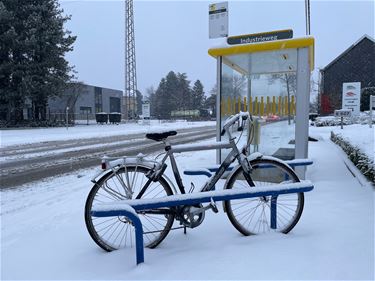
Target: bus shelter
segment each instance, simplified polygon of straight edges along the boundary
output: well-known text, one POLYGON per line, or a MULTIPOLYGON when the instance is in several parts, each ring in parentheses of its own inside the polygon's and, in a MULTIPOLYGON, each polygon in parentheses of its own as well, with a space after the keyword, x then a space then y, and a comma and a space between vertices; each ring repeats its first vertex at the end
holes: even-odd
MULTIPOLYGON (((226 138, 219 135, 226 119, 240 111, 248 111, 254 116, 255 121, 252 133, 250 152, 256 151, 285 160, 308 158, 308 127, 310 91, 310 74, 314 67, 314 38, 306 37, 247 44, 233 45, 227 45, 222 47, 209 49, 208 53, 217 59, 217 104, 216 108, 217 126, 217 141, 226 138)), ((217 151, 217 162, 220 163, 227 151, 217 151)), ((298 173, 300 177, 304 178, 305 168, 299 167, 298 173)), ((246 143, 246 137, 242 137, 242 142, 246 143)))

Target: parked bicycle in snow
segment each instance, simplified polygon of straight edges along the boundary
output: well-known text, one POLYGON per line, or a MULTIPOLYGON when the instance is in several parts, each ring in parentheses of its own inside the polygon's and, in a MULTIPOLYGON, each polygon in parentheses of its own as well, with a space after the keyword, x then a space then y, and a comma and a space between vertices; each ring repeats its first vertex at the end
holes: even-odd
MULTIPOLYGON (((161 161, 147 159, 142 155, 135 157, 125 157, 117 159, 106 158, 103 163, 103 171, 93 179, 94 185, 88 196, 85 207, 85 220, 88 231, 95 242, 107 252, 131 245, 133 240, 133 223, 125 216, 99 217, 93 215, 93 210, 98 206, 106 205, 125 200, 145 200, 141 202, 155 201, 155 197, 160 202, 169 196, 176 194, 190 194, 194 189, 193 183, 188 191, 184 185, 175 159, 174 154, 183 152, 216 149, 230 149, 229 153, 216 172, 199 188, 199 192, 221 192, 215 190, 215 186, 233 162, 237 161, 238 165, 233 168, 224 185, 224 190, 231 190, 235 191, 248 189, 267 190, 267 186, 300 182, 299 178, 290 166, 276 158, 263 155, 259 153, 248 154, 248 148, 252 138, 248 136, 248 143, 242 148, 237 148, 236 137, 231 136, 234 124, 238 124, 237 130, 241 131, 240 138, 244 127, 249 127, 248 134, 251 134, 251 115, 242 112, 231 117, 225 122, 221 134, 228 136, 228 141, 216 142, 205 145, 173 145, 167 138, 178 133, 173 131, 146 134, 146 138, 164 143, 165 149, 165 154, 161 161), (177 187, 165 174, 169 158, 177 187)), ((287 233, 296 225, 302 214, 304 203, 304 192, 293 193, 228 200, 223 200, 223 208, 234 227, 244 235, 249 235, 275 231, 287 233)), ((205 207, 202 203, 194 204, 175 204, 169 207, 152 208, 136 211, 142 222, 144 246, 154 248, 166 237, 170 230, 181 228, 195 228, 203 222, 206 210, 219 211, 212 197, 210 201, 205 207), (174 227, 174 221, 179 222, 174 227)))

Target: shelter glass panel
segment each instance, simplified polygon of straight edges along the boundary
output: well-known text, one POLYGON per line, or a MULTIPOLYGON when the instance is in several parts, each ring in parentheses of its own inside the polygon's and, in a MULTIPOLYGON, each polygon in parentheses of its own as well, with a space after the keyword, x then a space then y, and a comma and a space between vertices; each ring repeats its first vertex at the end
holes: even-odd
MULTIPOLYGON (((293 49, 241 54, 223 56, 222 60, 220 110, 220 127, 221 129, 227 118, 240 111, 247 111, 251 113, 255 120, 251 129, 242 133, 242 137, 239 142, 239 146, 245 145, 249 138, 251 152, 258 151, 267 155, 271 155, 286 160, 295 158, 295 131, 296 93, 297 50, 293 49)), ((235 126, 233 133, 234 136, 241 137, 241 132, 238 133, 235 126)), ((221 156, 222 161, 228 151, 222 151, 221 156)))
MULTIPOLYGON (((224 63, 222 67, 221 80, 221 94, 220 111, 221 115, 220 118, 221 122, 220 125, 220 129, 222 129, 225 122, 229 117, 241 111, 247 111, 248 91, 248 80, 247 76, 237 70, 232 68, 224 63)), ((239 123, 237 126, 232 126, 232 136, 235 136, 241 143, 238 144, 241 146, 246 144, 247 130, 243 132, 237 132, 239 123)), ((229 150, 221 150, 221 158, 224 159, 227 154, 229 150)), ((226 136, 222 136, 222 140, 229 138, 225 135, 226 136)))
POLYGON ((271 74, 252 75, 251 80, 251 87, 249 101, 249 112, 252 114, 255 121, 252 133, 251 150, 253 152, 258 151, 266 155, 270 155, 285 160, 295 159, 295 151, 295 110, 296 106, 295 83, 295 73, 275 73, 271 74))

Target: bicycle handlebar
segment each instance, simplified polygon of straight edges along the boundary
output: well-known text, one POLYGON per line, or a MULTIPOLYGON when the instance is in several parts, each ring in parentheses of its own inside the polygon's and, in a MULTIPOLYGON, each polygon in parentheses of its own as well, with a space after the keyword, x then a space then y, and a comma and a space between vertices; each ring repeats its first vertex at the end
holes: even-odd
POLYGON ((240 121, 242 125, 242 122, 247 120, 248 118, 251 120, 252 120, 252 116, 247 112, 240 112, 237 114, 232 116, 228 119, 225 122, 223 128, 221 132, 221 136, 223 136, 226 132, 229 127, 230 127, 239 120, 241 120, 240 121))

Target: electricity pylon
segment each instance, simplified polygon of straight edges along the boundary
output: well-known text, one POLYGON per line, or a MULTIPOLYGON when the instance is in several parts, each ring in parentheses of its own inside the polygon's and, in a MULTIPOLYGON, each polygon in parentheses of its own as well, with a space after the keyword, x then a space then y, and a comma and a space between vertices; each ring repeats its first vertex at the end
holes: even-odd
POLYGON ((136 93, 137 89, 136 66, 135 43, 134 25, 133 4, 133 0, 125 0, 125 92, 124 107, 125 119, 135 118, 136 112, 136 93))

